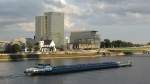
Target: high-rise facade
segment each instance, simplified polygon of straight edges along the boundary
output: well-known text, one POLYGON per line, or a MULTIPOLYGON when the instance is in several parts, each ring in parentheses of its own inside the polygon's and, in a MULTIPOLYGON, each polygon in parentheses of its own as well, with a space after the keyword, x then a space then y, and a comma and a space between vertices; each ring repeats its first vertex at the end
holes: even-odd
POLYGON ((35 24, 36 29, 35 30, 35 39, 36 41, 45 40, 53 40, 55 43, 57 48, 58 47, 62 47, 64 44, 64 14, 59 12, 48 12, 44 13, 44 16, 36 16, 35 21, 36 21, 35 24))

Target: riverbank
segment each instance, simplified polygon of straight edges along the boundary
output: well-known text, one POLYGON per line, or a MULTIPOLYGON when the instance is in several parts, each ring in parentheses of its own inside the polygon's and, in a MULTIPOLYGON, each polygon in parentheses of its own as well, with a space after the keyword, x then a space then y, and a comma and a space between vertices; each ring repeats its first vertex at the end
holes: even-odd
POLYGON ((143 50, 128 50, 112 49, 103 49, 99 50, 82 50, 66 51, 60 51, 53 53, 44 53, 34 52, 30 53, 32 52, 28 53, 14 53, 4 54, 0 54, 0 61, 13 61, 28 60, 36 60, 51 59, 68 59, 72 58, 70 59, 77 58, 93 58, 105 56, 105 57, 108 56, 114 57, 118 56, 118 57, 122 56, 126 56, 135 55, 143 54, 143 50))
POLYGON ((39 53, 35 52, 31 53, 14 53, 4 54, 0 54, 0 61, 13 61, 28 60, 36 60, 51 59, 65 59, 69 58, 67 59, 74 58, 91 58, 100 57, 101 55, 99 53, 90 51, 91 52, 70 52, 66 51, 68 52, 60 51, 62 52, 50 53, 39 53))

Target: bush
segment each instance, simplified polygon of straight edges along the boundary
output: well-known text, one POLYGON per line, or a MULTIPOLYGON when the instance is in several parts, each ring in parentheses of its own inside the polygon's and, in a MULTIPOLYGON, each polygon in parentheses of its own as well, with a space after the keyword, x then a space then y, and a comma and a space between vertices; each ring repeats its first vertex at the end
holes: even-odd
POLYGON ((126 55, 132 55, 134 53, 130 51, 124 51, 123 53, 126 55))

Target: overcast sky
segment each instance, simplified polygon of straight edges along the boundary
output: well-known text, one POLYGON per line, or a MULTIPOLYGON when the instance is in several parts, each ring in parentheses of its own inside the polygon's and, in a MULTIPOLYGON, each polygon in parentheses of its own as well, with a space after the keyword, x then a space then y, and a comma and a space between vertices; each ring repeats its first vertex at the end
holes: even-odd
POLYGON ((33 37, 35 28, 34 24, 34 20, 35 16, 40 15, 41 15, 45 12, 51 11, 60 12, 64 12, 65 14, 65 32, 67 33, 71 31, 88 30, 98 30, 101 35, 101 39, 108 38, 112 40, 118 39, 140 43, 146 42, 150 41, 150 0, 0 0, 0 40, 10 40, 17 37, 33 37))

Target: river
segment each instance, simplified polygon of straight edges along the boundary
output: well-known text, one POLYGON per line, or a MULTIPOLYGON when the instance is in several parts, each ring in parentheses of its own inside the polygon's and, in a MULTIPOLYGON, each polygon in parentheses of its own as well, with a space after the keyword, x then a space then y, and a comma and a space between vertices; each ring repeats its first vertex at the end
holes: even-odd
POLYGON ((44 60, 39 60, 12 62, 0 62, 0 84, 150 84, 150 56, 143 55, 139 56, 135 56, 117 57, 108 57, 94 58, 70 59, 62 59, 44 60), (57 75, 41 76, 35 76, 29 77, 31 76, 25 76, 23 73, 24 70, 28 67, 36 65, 38 63, 51 63, 53 66, 62 65, 78 64, 83 63, 91 63, 107 61, 126 61, 128 60, 132 60, 133 64, 133 66, 132 67, 128 67, 113 69, 102 70, 90 71, 74 73, 57 75))

